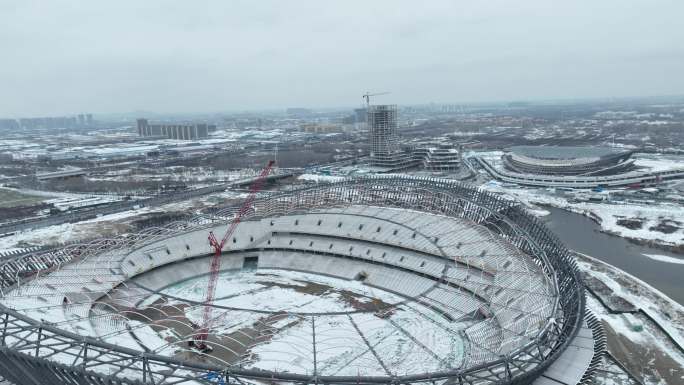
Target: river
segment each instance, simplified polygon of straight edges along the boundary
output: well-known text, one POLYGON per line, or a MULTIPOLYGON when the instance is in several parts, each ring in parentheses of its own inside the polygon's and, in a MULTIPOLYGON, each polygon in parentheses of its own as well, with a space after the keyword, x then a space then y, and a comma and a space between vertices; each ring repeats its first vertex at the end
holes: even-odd
POLYGON ((635 276, 664 293, 674 300, 684 305, 684 264, 656 261, 645 256, 642 254, 656 254, 684 260, 683 256, 658 249, 634 244, 623 238, 599 232, 600 226, 588 218, 578 214, 555 208, 545 207, 551 214, 543 218, 548 227, 557 234, 564 243, 569 248, 596 258, 615 266, 635 276))

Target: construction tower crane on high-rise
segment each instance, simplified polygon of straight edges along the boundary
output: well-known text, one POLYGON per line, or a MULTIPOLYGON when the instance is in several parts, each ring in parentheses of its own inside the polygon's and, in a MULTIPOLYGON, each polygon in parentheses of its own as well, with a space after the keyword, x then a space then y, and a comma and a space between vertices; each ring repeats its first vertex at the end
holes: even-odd
POLYGON ((270 160, 260 174, 254 181, 250 187, 250 193, 231 222, 223 237, 219 242, 211 230, 208 237, 210 246, 213 248, 214 254, 211 261, 209 280, 205 299, 202 324, 192 340, 189 341, 189 345, 203 352, 208 352, 212 350, 206 343, 212 320, 212 313, 213 309, 212 302, 214 301, 216 286, 220 269, 222 251, 227 241, 235 231, 243 216, 252 208, 252 204, 256 197, 256 195, 261 189, 275 163, 275 160, 270 160))
POLYGON ((361 97, 365 99, 367 109, 370 105, 370 97, 373 96, 377 96, 389 94, 391 92, 386 92, 374 93, 372 94, 368 92, 367 92, 361 97))

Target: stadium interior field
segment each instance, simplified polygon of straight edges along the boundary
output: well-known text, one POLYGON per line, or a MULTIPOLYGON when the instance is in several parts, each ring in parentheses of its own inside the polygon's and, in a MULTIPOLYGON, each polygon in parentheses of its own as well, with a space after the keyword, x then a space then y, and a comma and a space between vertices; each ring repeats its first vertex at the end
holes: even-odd
MULTIPOLYGON (((397 190, 393 198, 402 204, 378 203, 378 196, 366 187, 360 192, 345 188, 335 192, 327 188, 314 189, 315 196, 301 195, 255 204, 252 215, 240 224, 221 257, 221 270, 214 302, 204 303, 212 250, 206 238, 209 231, 220 233, 226 224, 211 221, 116 241, 85 257, 80 257, 4 291, 1 303, 20 319, 41 320, 49 330, 87 338, 93 346, 108 347, 92 370, 129 378, 152 376, 162 383, 169 378, 227 368, 245 378, 278 378, 289 381, 312 378, 349 382, 362 377, 372 382, 391 382, 393 378, 424 380, 433 376, 440 378, 487 370, 486 383, 493 377, 509 378, 540 366, 539 360, 523 361, 537 353, 551 355, 559 351, 554 340, 562 328, 571 327, 573 305, 562 304, 564 287, 547 255, 554 251, 495 211, 512 207, 498 199, 488 208, 461 200, 448 201, 449 195, 431 195, 432 203, 420 198, 408 206, 406 190, 397 190), (203 310, 208 306, 214 307, 207 342, 212 351, 199 351, 191 346, 201 327, 203 310), (135 352, 154 358, 155 363, 131 363, 124 367, 114 357, 135 352), (511 357, 524 357, 511 370, 511 357)), ((65 366, 81 359, 84 347, 77 344, 58 350, 38 346, 38 352, 65 366)), ((5 336, 11 344, 21 344, 21 336, 5 336)))

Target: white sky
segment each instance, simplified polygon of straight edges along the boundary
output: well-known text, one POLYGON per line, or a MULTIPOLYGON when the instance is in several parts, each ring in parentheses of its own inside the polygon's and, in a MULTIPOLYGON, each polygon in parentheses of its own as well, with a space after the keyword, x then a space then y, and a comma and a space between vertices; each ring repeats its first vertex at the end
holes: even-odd
POLYGON ((365 90, 393 92, 376 100, 389 103, 466 102, 563 98, 639 96, 684 94, 684 0, 623 0, 353 1, 259 1, 160 1, 156 0, 76 1, 0 0, 0 117, 39 116, 86 112, 101 113, 147 110, 159 112, 200 112, 293 107, 358 106, 365 90))

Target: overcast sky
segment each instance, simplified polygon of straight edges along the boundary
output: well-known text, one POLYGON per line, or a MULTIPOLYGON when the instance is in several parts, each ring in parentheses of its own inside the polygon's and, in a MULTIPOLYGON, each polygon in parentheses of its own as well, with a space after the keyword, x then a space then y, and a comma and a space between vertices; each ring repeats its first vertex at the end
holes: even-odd
POLYGON ((376 101, 403 104, 437 102, 455 103, 509 100, 666 95, 684 95, 684 0, 639 0, 373 1, 255 1, 158 1, 154 0, 114 1, 54 1, 0 0, 0 117, 41 116, 85 112, 102 113, 144 110, 159 112, 203 112, 294 107, 327 107, 360 105, 363 91, 391 91, 376 101))

